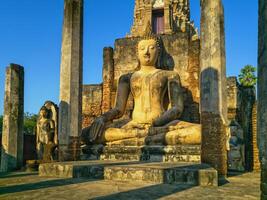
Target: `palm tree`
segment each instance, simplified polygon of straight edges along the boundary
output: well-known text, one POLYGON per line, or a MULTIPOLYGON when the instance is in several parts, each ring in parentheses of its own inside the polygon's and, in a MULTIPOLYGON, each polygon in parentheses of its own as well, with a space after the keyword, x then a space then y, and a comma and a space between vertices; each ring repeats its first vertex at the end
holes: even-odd
POLYGON ((257 82, 257 78, 255 74, 256 70, 256 67, 254 67, 251 65, 245 65, 247 66, 243 66, 245 67, 241 69, 241 74, 238 76, 240 84, 245 87, 250 87, 255 86, 257 82))

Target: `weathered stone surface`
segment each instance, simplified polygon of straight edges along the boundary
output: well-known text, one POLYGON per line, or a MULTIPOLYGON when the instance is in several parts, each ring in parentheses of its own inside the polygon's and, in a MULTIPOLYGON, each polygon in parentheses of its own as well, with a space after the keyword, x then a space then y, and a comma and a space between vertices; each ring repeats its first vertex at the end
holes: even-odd
POLYGON ((227 162, 228 160, 228 170, 240 171, 244 171, 245 169, 245 153, 244 136, 244 132, 242 128, 238 123, 237 121, 233 120, 232 120, 229 126, 229 138, 230 136, 229 142, 228 157, 227 162))
POLYGON ((200 149, 200 145, 188 145, 166 146, 123 146, 119 146, 113 145, 115 146, 108 146, 104 148, 103 152, 100 156, 100 159, 105 160, 118 160, 116 161, 123 160, 147 161, 168 162, 200 162, 200 155, 201 151, 200 149))
POLYGON ((252 120, 252 116, 253 106, 255 102, 256 98, 256 91, 254 87, 241 87, 241 105, 239 114, 240 122, 239 122, 243 129, 244 133, 245 154, 245 168, 250 171, 252 170, 253 162, 253 139, 252 120))
MULTIPOLYGON (((171 34, 174 32, 185 32, 190 33, 190 37, 194 38, 198 38, 197 30, 192 22, 190 22, 190 9, 189 0, 172 1, 166 0, 159 0, 149 1, 135 0, 134 18, 133 25, 131 29, 131 34, 129 35, 135 37, 142 36, 147 24, 149 23, 153 24, 154 14, 161 12, 164 13, 164 23, 161 32, 156 32, 163 34, 171 34)), ((157 30, 152 30, 155 31, 157 30)))
MULTIPOLYGON (((257 122, 258 142, 259 150, 261 165, 262 173, 261 184, 267 183, 267 177, 262 175, 267 172, 267 86, 266 88, 267 82, 267 30, 266 32, 267 26, 267 2, 264 0, 259 0, 259 21, 258 25, 259 29, 258 54, 258 113, 257 122)), ((261 199, 267 199, 267 192, 262 187, 262 194, 261 199)))
POLYGON ((99 84, 94 85, 83 85, 82 104, 82 127, 84 128, 90 126, 94 119, 102 114, 101 110, 102 106, 102 102, 103 102, 102 98, 103 94, 103 89, 102 91, 103 85, 101 84, 99 84))
POLYGON ((253 160, 255 160, 254 150, 253 137, 253 106, 255 102, 256 96, 255 87, 245 87, 240 85, 237 81, 237 77, 228 77, 227 80, 227 96, 228 118, 229 122, 234 121, 238 122, 241 126, 243 130, 244 134, 244 139, 243 137, 245 148, 245 166, 246 170, 252 170, 253 166, 253 160))
POLYGON ((241 99, 240 93, 239 84, 236 77, 228 77, 227 80, 227 103, 228 113, 227 117, 229 121, 234 120, 234 119, 237 120, 238 118, 238 113, 240 109, 241 99))
POLYGON ((104 167, 110 165, 116 164, 118 165, 122 163, 123 163, 123 161, 119 162, 109 161, 77 161, 71 162, 62 162, 48 163, 44 163, 39 165, 39 176, 49 177, 68 178, 77 178, 86 177, 86 178, 103 179, 104 177, 104 167))
POLYGON ((69 200, 77 199, 82 200, 94 199, 99 200, 113 200, 124 199, 147 200, 151 199, 170 200, 184 199, 189 200, 242 200, 260 200, 260 177, 259 173, 248 173, 231 176, 227 179, 228 182, 218 187, 205 187, 188 185, 174 184, 138 183, 133 181, 127 182, 100 180, 90 180, 87 178, 83 178, 69 179, 41 177, 33 173, 25 173, 18 172, 5 175, 2 175, 0 181, 1 192, 0 200, 12 200, 16 199, 23 200, 48 200, 56 200, 60 199, 69 200))
POLYGON ((114 78, 114 65, 113 52, 113 48, 109 47, 105 47, 103 51, 103 76, 102 74, 103 80, 103 86, 102 109, 102 113, 109 111, 113 106, 112 103, 112 94, 114 78))
POLYGON ((202 137, 203 137, 202 143, 201 154, 201 158, 202 162, 211 164, 215 169, 217 169, 220 175, 226 175, 227 169, 227 162, 226 138, 225 133, 226 135, 226 128, 225 124, 222 120, 221 116, 209 113, 202 113, 202 118, 206 120, 205 121, 202 125, 202 129, 203 133, 202 137))
POLYGON ((26 171, 29 172, 39 171, 38 170, 40 162, 41 161, 35 160, 28 160, 27 159, 26 164, 25 168, 26 166, 26 171))
POLYGON ((144 164, 135 164, 129 165, 111 166, 105 167, 104 176, 106 180, 121 181, 149 182, 156 183, 181 184, 191 185, 212 186, 218 186, 218 178, 216 169, 211 168, 207 165, 202 164, 186 163, 146 163, 144 164))
POLYGON ((150 163, 134 162, 116 161, 118 162, 110 161, 77 161, 75 162, 49 163, 39 165, 39 176, 49 177, 68 178, 79 178, 84 177, 94 179, 100 179, 120 181, 150 182, 157 183, 180 184, 196 185, 207 186, 218 186, 218 180, 217 171, 209 166, 204 164, 194 163, 166 163, 158 162, 150 163))
POLYGON ((38 156, 38 159, 42 161, 43 162, 49 162, 54 161, 58 159, 58 157, 56 149, 58 146, 58 106, 54 103, 51 101, 46 101, 39 111, 39 116, 37 120, 36 129, 36 148, 38 156))
POLYGON ((14 64, 10 64, 10 66, 6 68, 5 93, 4 106, 3 127, 2 138, 1 161, 1 171, 5 172, 15 170, 21 168, 23 164, 23 144, 24 140, 23 129, 24 105, 24 67, 14 64))
POLYGON ((79 145, 78 138, 81 132, 81 127, 82 119, 81 115, 82 111, 82 59, 83 50, 82 52, 83 40, 83 0, 65 0, 64 11, 63 37, 62 41, 61 60, 60 83, 60 94, 59 117, 59 160, 74 160, 78 159, 79 151, 79 145))
POLYGON ((201 113, 202 135, 202 152, 201 156, 202 162, 207 163, 216 168, 221 175, 226 175, 227 171, 227 162, 226 139, 227 109, 226 77, 225 54, 224 16, 224 12, 221 0, 201 0, 201 50, 200 57, 201 79, 200 83, 201 91, 201 113))
POLYGON ((253 149, 253 165, 252 169, 258 171, 260 170, 260 167, 259 152, 257 138, 257 104, 256 102, 253 106, 252 117, 252 133, 253 137, 252 141, 253 149))

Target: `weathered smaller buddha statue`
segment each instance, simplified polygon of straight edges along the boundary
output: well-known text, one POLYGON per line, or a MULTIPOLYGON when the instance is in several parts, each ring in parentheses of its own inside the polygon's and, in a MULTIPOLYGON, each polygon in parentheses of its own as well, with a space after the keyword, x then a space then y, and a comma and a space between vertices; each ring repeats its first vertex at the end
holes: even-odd
POLYGON ((57 146, 58 143, 57 138, 57 134, 56 123, 54 119, 53 118, 53 112, 51 107, 55 106, 52 102, 46 102, 44 106, 42 106, 39 112, 39 118, 37 122, 36 142, 36 146, 38 157, 38 159, 43 161, 46 162, 50 162, 54 160, 55 158, 55 150, 57 146))
POLYGON ((230 124, 230 135, 229 146, 230 148, 228 152, 228 169, 231 170, 240 171, 244 171, 245 169, 245 154, 244 139, 244 135, 243 130, 239 123, 237 121, 233 120, 230 124))
POLYGON ((81 140, 83 144, 111 144, 115 143, 120 145, 127 145, 132 140, 142 140, 144 145, 158 144, 163 145, 192 144, 200 144, 201 140, 201 129, 200 125, 182 121, 179 120, 184 108, 183 92, 180 80, 179 74, 174 71, 164 70, 159 65, 159 57, 161 49, 160 38, 151 33, 151 29, 149 29, 142 40, 140 40, 137 47, 139 64, 138 68, 135 72, 122 75, 119 80, 114 108, 95 119, 91 126, 84 129, 82 135, 81 140), (131 93, 134 100, 134 106, 130 122, 123 125, 118 125, 112 121, 120 118, 125 114, 127 99, 131 93))

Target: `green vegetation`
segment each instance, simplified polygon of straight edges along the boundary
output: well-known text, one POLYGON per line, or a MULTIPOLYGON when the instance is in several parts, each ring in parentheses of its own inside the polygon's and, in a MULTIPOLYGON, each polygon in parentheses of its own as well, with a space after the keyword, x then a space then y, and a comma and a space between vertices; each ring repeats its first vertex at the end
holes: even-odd
MULTIPOLYGON (((25 113, 24 116, 24 134, 35 134, 35 129, 38 117, 39 116, 35 114, 25 113)), ((3 120, 3 115, 0 115, 0 134, 2 134, 3 120)))
POLYGON ((241 69, 241 74, 238 76, 240 84, 245 87, 250 87, 255 86, 257 82, 257 78, 255 74, 256 70, 256 67, 254 67, 251 65, 245 65, 247 66, 243 66, 245 67, 241 69))
POLYGON ((35 114, 25 113, 24 116, 24 134, 35 134, 35 129, 38 117, 39 116, 35 114))

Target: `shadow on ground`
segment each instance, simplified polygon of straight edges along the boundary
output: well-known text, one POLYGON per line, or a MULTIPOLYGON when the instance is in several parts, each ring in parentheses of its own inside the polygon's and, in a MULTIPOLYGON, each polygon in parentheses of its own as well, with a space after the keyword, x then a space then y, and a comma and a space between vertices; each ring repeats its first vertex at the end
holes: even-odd
POLYGON ((154 185, 140 188, 133 190, 121 192, 105 196, 94 198, 89 198, 89 200, 109 200, 130 199, 136 199, 134 200, 143 199, 152 200, 157 199, 183 191, 191 188, 195 186, 189 186, 162 184, 158 184, 160 185, 154 185))
POLYGON ((11 178, 22 177, 27 176, 38 175, 38 172, 26 172, 22 173, 6 172, 1 172, 0 174, 0 178, 11 178))
POLYGON ((71 178, 67 179, 61 179, 51 180, 34 183, 20 184, 21 185, 4 186, 0 187, 0 195, 12 193, 29 191, 30 190, 35 190, 53 187, 64 186, 74 184, 83 183, 92 181, 96 181, 95 180, 85 179, 74 179, 71 178))

